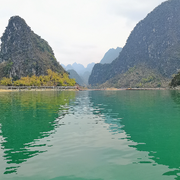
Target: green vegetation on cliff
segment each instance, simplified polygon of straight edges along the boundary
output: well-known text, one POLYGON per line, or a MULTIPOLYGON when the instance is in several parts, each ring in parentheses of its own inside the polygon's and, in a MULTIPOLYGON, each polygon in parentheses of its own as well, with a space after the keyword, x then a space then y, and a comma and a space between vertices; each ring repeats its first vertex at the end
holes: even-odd
POLYGON ((169 79, 164 77, 160 74, 159 74, 155 71, 151 69, 150 69, 144 65, 138 65, 140 66, 135 66, 131 68, 127 69, 129 70, 125 72, 127 73, 120 74, 112 78, 106 82, 101 85, 98 86, 101 87, 109 87, 122 88, 126 87, 135 88, 147 88, 154 87, 152 88, 163 87, 167 87, 170 81, 169 79))
POLYGON ((66 73, 61 74, 53 72, 52 70, 48 69, 47 71, 47 75, 43 76, 38 76, 34 75, 30 77, 29 76, 25 77, 21 77, 21 79, 14 81, 13 82, 12 78, 8 78, 4 77, 0 82, 1 85, 9 86, 13 85, 14 86, 74 86, 76 82, 75 81, 74 79, 69 79, 68 74, 66 73))

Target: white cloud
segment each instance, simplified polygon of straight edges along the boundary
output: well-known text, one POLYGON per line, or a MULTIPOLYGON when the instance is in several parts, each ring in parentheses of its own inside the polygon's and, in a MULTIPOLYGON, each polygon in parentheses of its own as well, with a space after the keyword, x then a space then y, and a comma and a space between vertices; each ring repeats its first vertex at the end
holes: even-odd
POLYGON ((118 15, 122 17, 126 18, 131 21, 136 20, 134 21, 140 20, 147 15, 147 13, 153 10, 156 6, 160 5, 163 1, 161 0, 153 0, 149 1, 141 0, 129 0, 123 1, 115 0, 111 0, 111 2, 108 0, 107 0, 108 4, 108 10, 113 14, 118 15))

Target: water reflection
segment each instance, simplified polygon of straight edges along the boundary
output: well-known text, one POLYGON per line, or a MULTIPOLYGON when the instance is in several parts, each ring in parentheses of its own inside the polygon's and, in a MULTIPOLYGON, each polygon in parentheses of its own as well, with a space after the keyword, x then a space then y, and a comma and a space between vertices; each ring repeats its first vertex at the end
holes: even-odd
POLYGON ((76 180, 104 180, 102 179, 91 179, 83 178, 72 176, 67 177, 67 176, 62 177, 61 175, 61 177, 57 177, 50 180, 73 180, 71 179, 76 180))
POLYGON ((45 148, 41 151, 39 147, 44 147, 48 146, 46 142, 42 144, 37 143, 43 138, 48 136, 53 133, 54 133, 56 125, 55 118, 64 116, 67 110, 65 105, 69 104, 70 100, 75 97, 75 92, 56 92, 26 92, 2 93, 0 95, 0 125, 0 136, 2 137, 1 144, 1 148, 3 151, 2 155, 5 159, 8 164, 4 173, 5 174, 16 172, 21 163, 25 162, 28 159, 46 151, 45 148), (65 112, 62 114, 57 114, 60 112, 65 112))
POLYGON ((173 90, 171 91, 170 92, 171 96, 175 103, 177 103, 177 105, 180 105, 180 91, 178 90, 173 90))
POLYGON ((92 113, 97 114, 99 114, 99 116, 103 116, 104 118, 104 122, 109 124, 110 130, 110 131, 115 132, 121 133, 122 131, 122 126, 121 122, 124 115, 123 112, 124 107, 124 103, 123 101, 119 101, 119 96, 117 96, 116 92, 111 91, 107 91, 101 92, 91 91, 89 95, 90 98, 93 103, 93 105, 96 109, 97 110, 92 113))
POLYGON ((157 164, 165 165, 169 167, 169 171, 164 173, 164 175, 175 175, 177 180, 179 177, 180 158, 179 154, 180 146, 179 142, 180 132, 180 120, 179 122, 180 112, 178 108, 180 101, 180 93, 176 91, 130 91, 114 92, 103 92, 99 93, 91 92, 91 99, 94 104, 100 107, 104 106, 104 110, 98 113, 103 113, 106 117, 111 115, 110 121, 106 120, 105 122, 112 125, 110 125, 111 131, 121 133, 123 129, 126 133, 129 140, 137 143, 137 145, 129 145, 134 148, 140 151, 148 152, 148 160, 144 161, 140 156, 135 163, 151 163, 153 167, 157 164), (171 100, 173 99, 178 105, 178 106, 171 100), (113 120, 115 114, 116 121, 113 120), (116 120, 119 118, 120 122, 116 120), (114 123, 116 126, 112 126, 114 123))
MULTIPOLYGON (((39 93, 35 92, 29 93, 9 93, 7 97, 0 94, 0 128, 1 146, 4 151, 0 155, 4 157, 7 162, 5 173, 10 173, 18 171, 18 178, 15 173, 11 174, 14 179, 19 179, 27 176, 31 179, 80 179, 84 180, 97 179, 119 179, 121 176, 124 179, 141 179, 152 171, 153 174, 144 179, 172 179, 174 175, 178 180, 179 166, 179 132, 180 124, 179 119, 180 115, 178 99, 178 95, 170 91, 101 91, 97 92, 93 91, 85 92, 48 92, 39 93), (27 163, 22 163, 28 161, 27 163)), ((10 177, 4 174, 4 177, 10 177)))

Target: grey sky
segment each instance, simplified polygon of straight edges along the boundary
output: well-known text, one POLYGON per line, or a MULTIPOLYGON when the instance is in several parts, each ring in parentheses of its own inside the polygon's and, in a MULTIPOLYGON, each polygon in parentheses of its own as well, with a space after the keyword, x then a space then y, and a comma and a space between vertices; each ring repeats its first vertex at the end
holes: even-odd
POLYGON ((35 33, 39 35, 48 42, 53 49, 56 57, 59 62, 67 65, 75 62, 80 63, 86 66, 88 63, 95 62, 100 62, 100 61, 107 50, 111 48, 123 47, 130 33, 138 22, 146 17, 147 14, 164 1, 165 0, 87 0, 5 0, 0 0, 0 35, 2 35, 8 23, 8 21, 11 16, 18 15, 23 18, 35 33))

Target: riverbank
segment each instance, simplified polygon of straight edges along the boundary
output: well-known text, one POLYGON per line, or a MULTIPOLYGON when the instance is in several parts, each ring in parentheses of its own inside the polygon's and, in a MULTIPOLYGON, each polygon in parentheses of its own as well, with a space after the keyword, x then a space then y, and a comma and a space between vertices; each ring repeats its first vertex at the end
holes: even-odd
MULTIPOLYGON (((0 89, 0 92, 13 92, 26 91, 59 91, 56 89, 45 89, 47 90, 43 89, 38 89, 24 90, 20 90, 14 89, 10 90, 12 89, 8 90, 0 89)), ((72 89, 68 89, 64 90, 58 90, 61 91, 78 91, 80 90, 72 89)))
POLYGON ((95 89, 80 89, 79 87, 75 86, 56 86, 58 87, 54 86, 50 86, 44 87, 46 86, 39 87, 31 86, 33 87, 25 86, 27 87, 23 86, 0 86, 0 92, 7 92, 24 91, 83 91, 87 90, 96 91, 114 91, 131 90, 171 90, 169 89, 174 90, 179 90, 180 88, 173 88, 175 89, 167 88, 111 88, 95 89))
POLYGON ((91 89, 89 90, 100 91, 114 91, 129 90, 168 90, 171 88, 104 88, 100 89, 91 89))
POLYGON ((171 88, 128 88, 125 90, 169 90, 171 88))
POLYGON ((34 86, 0 86, 0 92, 7 92, 22 91, 79 91, 80 89, 76 86, 42 86, 38 87, 34 86))

